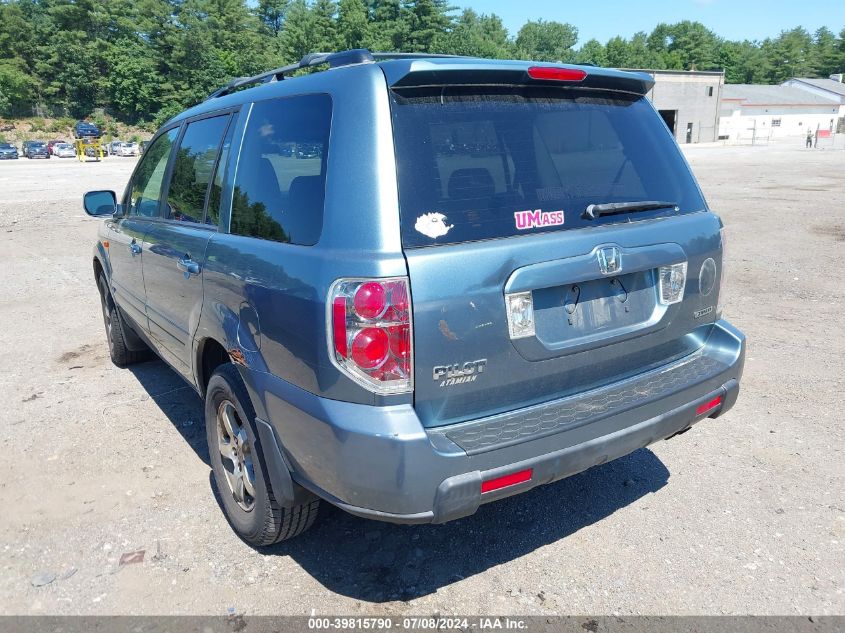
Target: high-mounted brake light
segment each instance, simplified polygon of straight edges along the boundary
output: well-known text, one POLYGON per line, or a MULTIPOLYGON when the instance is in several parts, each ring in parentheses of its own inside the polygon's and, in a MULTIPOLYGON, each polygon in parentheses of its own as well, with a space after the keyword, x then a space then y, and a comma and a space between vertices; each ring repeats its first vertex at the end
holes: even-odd
POLYGON ((413 348, 411 334, 411 318, 407 278, 385 279, 343 279, 333 283, 329 297, 329 353, 332 361, 338 369, 369 390, 383 394, 405 393, 412 390, 412 374, 413 348))
POLYGON ((579 69, 562 68, 556 67, 534 66, 528 69, 528 74, 532 79, 543 80, 578 82, 584 80, 587 75, 586 71, 579 69))

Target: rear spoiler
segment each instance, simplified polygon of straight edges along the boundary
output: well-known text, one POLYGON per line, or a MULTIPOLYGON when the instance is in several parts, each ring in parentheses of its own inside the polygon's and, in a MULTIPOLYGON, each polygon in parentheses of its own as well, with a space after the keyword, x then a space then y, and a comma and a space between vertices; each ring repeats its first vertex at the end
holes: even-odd
POLYGON ((401 59, 380 63, 388 83, 394 89, 443 86, 451 85, 478 86, 528 85, 535 86, 566 86, 616 91, 644 95, 650 91, 655 81, 650 75, 639 72, 629 72, 606 68, 535 62, 494 61, 468 58, 416 59, 416 60, 401 59), (564 73, 569 70, 575 78, 559 79, 542 78, 556 72, 564 73))

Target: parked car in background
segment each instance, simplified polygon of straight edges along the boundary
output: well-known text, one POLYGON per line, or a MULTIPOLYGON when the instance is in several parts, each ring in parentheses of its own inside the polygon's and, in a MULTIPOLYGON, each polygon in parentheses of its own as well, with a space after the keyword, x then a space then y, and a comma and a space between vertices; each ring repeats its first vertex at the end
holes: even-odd
POLYGON ((60 158, 72 158, 76 157, 76 151, 73 145, 66 143, 59 143, 53 146, 53 155, 60 158))
POLYGON ((111 155, 117 155, 122 144, 122 141, 118 140, 113 140, 105 146, 106 152, 111 155))
POLYGON ((50 158, 50 154, 46 142, 42 141, 28 141, 24 143, 24 156, 29 159, 38 158, 50 158))
POLYGON ((55 155, 54 147, 58 144, 67 142, 61 139, 55 139, 50 141, 47 144, 48 150, 51 155, 55 155))
POLYGON ((87 121, 81 120, 75 124, 74 133, 76 138, 87 138, 85 137, 101 138, 102 133, 96 125, 87 121))
POLYGON ((0 143, 0 160, 15 160, 19 158, 18 149, 14 145, 7 143, 0 143))
POLYGON ((118 156, 135 156, 139 155, 138 143, 130 142, 123 142, 118 149, 118 156))
MULTIPOLYGON (((745 336, 722 317, 724 227, 707 203, 681 151, 647 97, 655 84, 651 75, 598 67, 406 54, 399 58, 356 50, 306 56, 297 64, 233 82, 162 126, 137 166, 120 201, 112 190, 86 193, 85 212, 104 219, 91 258, 111 357, 118 367, 145 359, 152 348, 203 397, 209 460, 221 506, 237 535, 257 547, 295 536, 312 525, 321 503, 331 503, 357 516, 399 523, 443 523, 474 514, 480 506, 586 470, 681 433, 729 410, 737 400, 745 356, 745 336), (333 69, 294 78, 289 74, 318 63, 333 69)), ((527 522, 562 519, 537 506, 527 522)), ((728 433, 737 422, 710 426, 708 434, 728 433)))

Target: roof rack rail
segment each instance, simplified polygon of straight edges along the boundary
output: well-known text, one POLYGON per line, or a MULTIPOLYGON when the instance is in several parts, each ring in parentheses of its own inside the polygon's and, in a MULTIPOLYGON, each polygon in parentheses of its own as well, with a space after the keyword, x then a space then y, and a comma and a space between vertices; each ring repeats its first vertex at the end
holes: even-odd
POLYGON ((395 59, 436 58, 452 58, 461 56, 429 53, 371 52, 366 49, 353 49, 344 51, 331 53, 323 52, 316 52, 305 55, 299 62, 267 71, 251 77, 244 77, 236 78, 207 97, 206 101, 230 94, 238 89, 252 84, 267 83, 284 79, 285 75, 300 69, 326 64, 331 68, 363 63, 372 63, 376 61, 395 59))

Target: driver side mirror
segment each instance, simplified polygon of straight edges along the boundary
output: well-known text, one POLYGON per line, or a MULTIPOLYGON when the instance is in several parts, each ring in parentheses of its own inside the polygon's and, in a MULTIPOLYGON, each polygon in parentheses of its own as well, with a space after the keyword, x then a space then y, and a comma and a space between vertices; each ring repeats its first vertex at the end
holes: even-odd
POLYGON ((102 217, 114 215, 117 209, 116 195, 115 192, 108 190, 92 191, 84 194, 83 204, 85 212, 90 216, 95 217, 102 217))

